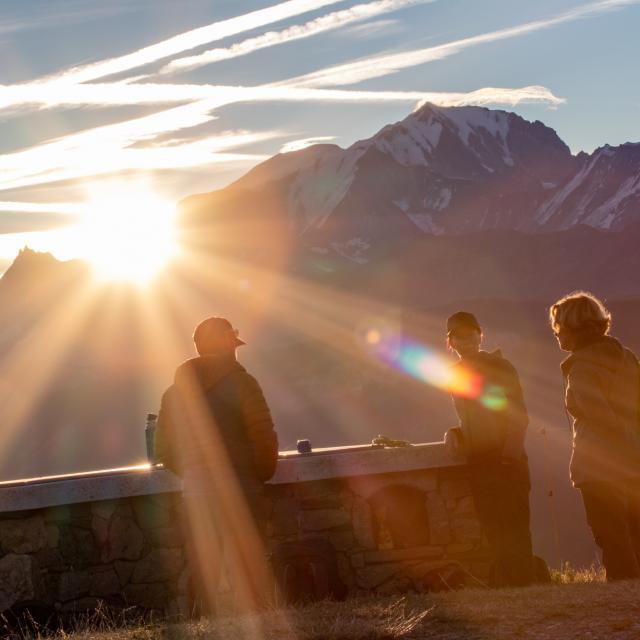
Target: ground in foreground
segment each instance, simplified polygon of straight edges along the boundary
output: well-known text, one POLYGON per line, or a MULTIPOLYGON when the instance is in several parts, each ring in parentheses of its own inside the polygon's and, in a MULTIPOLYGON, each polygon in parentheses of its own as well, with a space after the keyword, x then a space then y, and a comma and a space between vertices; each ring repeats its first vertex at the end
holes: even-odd
POLYGON ((591 640, 640 639, 640 580, 611 584, 601 583, 537 586, 520 589, 488 590, 474 589, 438 594, 415 595, 404 597, 373 597, 354 599, 342 603, 324 602, 295 609, 272 610, 259 616, 236 617, 221 615, 218 619, 176 624, 147 624, 120 630, 113 628, 106 619, 85 629, 72 632, 58 632, 57 637, 67 640, 143 640, 150 638, 165 638, 169 640, 209 639, 236 640, 381 640, 401 638, 440 638, 448 640, 540 640, 549 638, 591 640))

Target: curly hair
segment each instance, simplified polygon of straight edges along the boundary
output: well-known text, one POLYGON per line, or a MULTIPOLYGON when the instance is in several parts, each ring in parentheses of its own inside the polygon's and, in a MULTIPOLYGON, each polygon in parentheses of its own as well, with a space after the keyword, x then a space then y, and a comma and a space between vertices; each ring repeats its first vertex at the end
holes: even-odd
POLYGON ((611 315, 602 302, 592 293, 583 291, 575 291, 565 296, 552 305, 549 310, 549 318, 552 329, 556 333, 562 328, 577 334, 589 334, 597 336, 602 336, 608 334, 611 324, 611 315))

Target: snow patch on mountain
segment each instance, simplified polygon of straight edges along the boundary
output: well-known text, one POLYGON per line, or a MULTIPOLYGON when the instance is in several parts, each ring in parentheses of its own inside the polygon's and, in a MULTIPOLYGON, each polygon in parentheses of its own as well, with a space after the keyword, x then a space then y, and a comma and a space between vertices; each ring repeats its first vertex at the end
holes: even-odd
POLYGON ((311 166, 307 166, 298 172, 295 179, 289 188, 288 199, 289 208, 297 218, 303 220, 302 233, 311 227, 320 228, 345 196, 354 179, 357 162, 363 153, 364 149, 344 151, 340 154, 331 154, 317 159, 311 166))
POLYGON ((370 242, 366 239, 359 237, 355 237, 345 242, 332 242, 331 245, 334 250, 340 255, 357 264, 364 264, 368 263, 368 259, 365 254, 370 247, 370 242))
POLYGON ((440 211, 448 207, 451 201, 453 193, 450 188, 441 188, 434 195, 430 195, 424 198, 423 203, 425 207, 433 210, 440 211))
POLYGON ((616 221, 619 206, 627 200, 636 196, 640 205, 640 174, 628 178, 623 182, 613 196, 594 209, 589 215, 584 218, 584 223, 600 227, 601 228, 610 229, 612 224, 616 221))
POLYGON ((400 164, 404 166, 427 166, 429 162, 429 156, 437 148, 443 128, 442 124, 431 119, 428 123, 409 117, 400 124, 386 127, 372 139, 373 146, 383 153, 390 155, 400 164))
POLYGON ((406 216, 422 231, 436 235, 439 235, 443 233, 443 228, 433 220, 433 215, 426 213, 410 213, 406 216))

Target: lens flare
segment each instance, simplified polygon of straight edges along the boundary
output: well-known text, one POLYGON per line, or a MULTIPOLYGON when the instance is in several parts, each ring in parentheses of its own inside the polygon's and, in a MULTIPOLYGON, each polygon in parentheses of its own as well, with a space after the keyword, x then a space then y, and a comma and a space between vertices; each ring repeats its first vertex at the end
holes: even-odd
POLYGON ((497 385, 486 384, 484 378, 479 374, 461 364, 454 365, 448 357, 417 342, 402 338, 396 333, 372 326, 364 333, 365 345, 375 357, 388 365, 432 386, 457 396, 477 400, 486 408, 493 411, 503 411, 508 404, 504 389, 497 385))

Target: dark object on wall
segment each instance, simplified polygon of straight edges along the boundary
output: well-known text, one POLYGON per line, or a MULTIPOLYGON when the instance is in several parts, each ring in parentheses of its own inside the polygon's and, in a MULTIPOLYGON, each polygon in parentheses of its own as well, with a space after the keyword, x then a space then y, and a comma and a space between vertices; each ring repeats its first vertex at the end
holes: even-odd
POLYGON ((297 449, 298 453, 303 454, 308 454, 312 452, 312 448, 311 443, 308 439, 298 439, 297 442, 297 449))
POLYGON ((284 604, 294 604, 315 601, 329 598, 343 601, 347 594, 347 588, 339 578, 336 552, 331 543, 325 539, 314 538, 306 540, 280 543, 270 557, 277 590, 276 599, 284 604))

